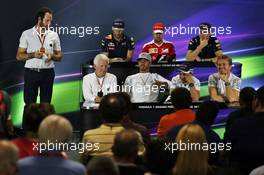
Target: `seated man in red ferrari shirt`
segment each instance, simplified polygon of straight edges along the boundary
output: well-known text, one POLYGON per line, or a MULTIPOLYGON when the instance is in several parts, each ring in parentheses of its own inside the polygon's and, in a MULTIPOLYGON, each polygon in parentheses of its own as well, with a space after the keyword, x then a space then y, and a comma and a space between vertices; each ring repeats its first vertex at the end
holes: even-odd
POLYGON ((153 24, 153 33, 154 39, 143 46, 143 48, 142 52, 146 52, 150 54, 152 58, 152 63, 163 62, 169 62, 176 61, 175 47, 174 46, 172 43, 163 39, 164 35, 164 24, 160 22, 153 24))

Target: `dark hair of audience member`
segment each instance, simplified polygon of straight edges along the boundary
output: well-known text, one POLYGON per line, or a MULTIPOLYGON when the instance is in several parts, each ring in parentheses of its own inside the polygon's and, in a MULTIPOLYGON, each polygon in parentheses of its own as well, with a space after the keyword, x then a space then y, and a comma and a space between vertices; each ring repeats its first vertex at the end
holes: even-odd
POLYGON ((86 167, 87 169, 87 175, 119 175, 119 171, 117 166, 114 162, 110 157, 98 156, 94 157, 89 161, 89 162, 86 167))
POLYGON ((139 136, 134 130, 130 129, 124 129, 116 134, 112 148, 112 151, 114 155, 114 158, 118 161, 124 161, 134 163, 135 159, 136 161, 139 146, 140 142, 139 136))
POLYGON ((36 103, 32 103, 26 108, 25 115, 25 124, 24 124, 26 132, 30 132, 35 133, 37 134, 40 123, 44 120, 43 119, 49 115, 54 114, 55 112, 53 105, 46 103, 42 103, 38 104, 36 103))
POLYGON ((103 97, 99 106, 99 111, 100 115, 105 123, 118 123, 123 119, 124 113, 124 109, 126 105, 126 103, 124 99, 122 98, 118 98, 118 97, 117 93, 110 93, 112 94, 108 94, 103 97))
POLYGON ((213 123, 218 114, 219 110, 218 103, 214 101, 204 101, 204 102, 200 104, 198 109, 196 113, 196 120, 197 120, 203 123, 208 126, 211 126, 213 123))
POLYGON ((246 87, 244 88, 240 91, 239 98, 239 102, 241 107, 245 107, 251 109, 252 109, 252 103, 253 103, 256 92, 254 88, 250 87, 246 87))
POLYGON ((8 119, 10 114, 11 108, 11 99, 8 93, 4 91, 0 90, 0 139, 11 139, 13 134, 13 127, 11 122, 12 121, 8 119))
POLYGON ((132 105, 130 97, 127 93, 123 92, 117 92, 116 94, 120 97, 124 99, 125 102, 124 115, 128 115, 128 114, 131 109, 132 105))
POLYGON ((192 104, 192 100, 190 92, 185 88, 179 87, 180 88, 175 88, 171 93, 171 101, 173 105, 176 110, 184 109, 188 109, 191 105, 192 104))
POLYGON ((262 86, 257 90, 255 98, 260 106, 258 107, 263 108, 264 108, 264 86, 262 86))
POLYGON ((164 138, 158 138, 150 141, 146 148, 146 153, 145 155, 147 170, 154 174, 158 174, 163 175, 171 174, 172 169, 175 163, 177 157, 177 153, 176 151, 172 153, 170 150, 166 149, 165 149, 167 144, 168 146, 170 143, 168 139, 164 138))

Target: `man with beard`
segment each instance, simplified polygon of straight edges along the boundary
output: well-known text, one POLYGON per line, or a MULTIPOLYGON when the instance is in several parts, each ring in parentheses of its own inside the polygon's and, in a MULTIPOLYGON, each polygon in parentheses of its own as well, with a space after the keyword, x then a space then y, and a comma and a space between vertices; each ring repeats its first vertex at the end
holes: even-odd
POLYGON ((131 102, 137 103, 152 102, 157 102, 158 100, 159 93, 162 93, 169 89, 170 85, 170 81, 166 79, 160 75, 156 73, 150 73, 151 59, 151 57, 149 53, 142 52, 139 56, 137 60, 138 60, 139 73, 132 75, 128 76, 125 81, 124 87, 126 92, 130 95, 131 99, 131 102))
POLYGON ((216 101, 225 102, 234 102, 238 101, 241 83, 241 79, 233 74, 232 72, 231 74, 232 63, 232 59, 229 57, 225 55, 217 58, 216 64, 218 69, 218 72, 213 74, 209 76, 208 82, 209 92, 212 100, 216 101))
POLYGON ((127 62, 131 61, 133 54, 134 47, 135 43, 133 38, 128 36, 124 34, 125 24, 123 20, 118 18, 113 21, 112 28, 112 33, 105 36, 106 37, 102 40, 101 45, 102 53, 104 53, 110 59, 110 63, 115 62, 127 62))
POLYGON ((60 62, 62 59, 62 55, 60 41, 58 34, 55 32, 48 29, 52 21, 53 13, 50 9, 46 7, 42 7, 37 13, 35 20, 35 25, 34 27, 23 32, 20 38, 20 41, 16 56, 17 60, 21 61, 25 61, 24 86, 24 97, 25 107, 32 103, 36 102, 38 94, 38 89, 40 92, 40 103, 50 103, 52 97, 53 83, 55 75, 54 70, 55 65, 54 62, 60 62))

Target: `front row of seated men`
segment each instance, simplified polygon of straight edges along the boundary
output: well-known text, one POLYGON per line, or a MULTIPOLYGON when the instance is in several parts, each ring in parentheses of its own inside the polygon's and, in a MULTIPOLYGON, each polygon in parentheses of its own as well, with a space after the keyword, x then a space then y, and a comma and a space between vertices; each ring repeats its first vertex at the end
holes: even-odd
MULTIPOLYGON (((117 76, 107 72, 109 63, 109 60, 107 56, 103 54, 98 54, 94 59, 94 66, 95 72, 88 74, 83 77, 83 95, 86 102, 91 103, 99 103, 104 95, 118 91, 123 91, 129 94, 133 103, 158 102, 158 98, 161 93, 168 92, 177 87, 184 87, 190 91, 193 101, 199 100, 200 96, 200 82, 197 78, 193 76, 192 71, 187 65, 180 68, 180 74, 173 77, 171 81, 170 81, 156 73, 150 73, 150 68, 152 61, 150 54, 144 52, 139 55, 138 60, 139 73, 134 74, 127 77, 123 86, 117 85, 117 76)), ((216 64, 219 71, 209 76, 208 83, 209 93, 212 100, 223 102, 234 102, 238 101, 241 82, 240 78, 231 73, 232 63, 232 59, 225 55, 218 57, 216 64)))

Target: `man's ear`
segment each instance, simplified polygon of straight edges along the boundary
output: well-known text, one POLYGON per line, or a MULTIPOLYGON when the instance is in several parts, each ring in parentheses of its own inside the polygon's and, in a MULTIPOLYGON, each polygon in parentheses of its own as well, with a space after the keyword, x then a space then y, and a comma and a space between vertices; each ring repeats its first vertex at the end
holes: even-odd
POLYGON ((96 65, 95 64, 93 65, 94 69, 96 69, 96 65))

